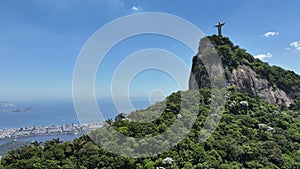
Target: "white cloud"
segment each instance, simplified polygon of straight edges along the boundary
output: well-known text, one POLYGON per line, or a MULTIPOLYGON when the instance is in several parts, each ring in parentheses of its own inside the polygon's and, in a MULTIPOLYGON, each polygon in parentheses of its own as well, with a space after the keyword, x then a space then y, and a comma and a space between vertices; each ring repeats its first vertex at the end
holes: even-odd
POLYGON ((291 43, 290 42, 290 46, 294 48, 295 49, 300 52, 300 41, 295 41, 291 43))
POLYGON ((262 60, 266 58, 271 58, 272 57, 271 53, 268 52, 267 54, 261 54, 254 56, 254 58, 258 58, 258 59, 262 60))
POLYGON ((266 33, 262 35, 265 37, 275 36, 279 35, 279 32, 266 32, 266 33))
POLYGON ((132 6, 131 10, 135 12, 138 12, 142 10, 142 8, 138 6, 132 6))

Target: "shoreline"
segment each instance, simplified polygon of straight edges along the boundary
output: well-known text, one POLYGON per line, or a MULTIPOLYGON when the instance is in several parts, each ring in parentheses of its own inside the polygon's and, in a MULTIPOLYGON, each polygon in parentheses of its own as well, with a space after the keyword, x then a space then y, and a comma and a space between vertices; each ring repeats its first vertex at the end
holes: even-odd
POLYGON ((79 136, 83 135, 86 131, 89 131, 97 129, 102 127, 104 123, 90 123, 86 124, 70 124, 56 125, 44 126, 24 127, 18 128, 0 129, 0 142, 12 139, 19 139, 33 137, 43 137, 59 135, 79 136))

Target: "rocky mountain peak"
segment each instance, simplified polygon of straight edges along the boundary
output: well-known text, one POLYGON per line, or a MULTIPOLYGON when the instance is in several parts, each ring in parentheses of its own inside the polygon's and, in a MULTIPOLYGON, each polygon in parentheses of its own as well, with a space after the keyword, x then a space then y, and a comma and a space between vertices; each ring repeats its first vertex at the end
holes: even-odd
POLYGON ((208 36, 200 40, 198 55, 194 56, 189 84, 189 89, 195 89, 205 87, 210 87, 211 81, 214 77, 208 75, 207 71, 212 72, 219 70, 221 66, 212 63, 208 71, 206 65, 205 67, 202 61, 210 57, 214 50, 218 54, 221 59, 226 79, 226 86, 235 86, 239 92, 246 93, 253 96, 257 96, 265 100, 271 104, 277 105, 278 107, 283 108, 289 107, 294 104, 294 100, 300 95, 300 76, 292 71, 285 70, 277 66, 271 66, 267 63, 255 58, 245 50, 233 44, 228 37, 215 36, 208 36), (213 49, 211 53, 206 51, 213 49), (214 47, 209 49, 209 46, 213 46, 214 47))

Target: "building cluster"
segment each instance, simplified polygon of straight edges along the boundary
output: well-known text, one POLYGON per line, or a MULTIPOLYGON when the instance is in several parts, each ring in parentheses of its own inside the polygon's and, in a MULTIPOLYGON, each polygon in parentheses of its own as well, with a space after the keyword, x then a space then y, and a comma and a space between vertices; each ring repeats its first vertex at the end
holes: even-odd
POLYGON ((62 134, 73 134, 75 135, 80 134, 86 131, 94 130, 98 128, 102 127, 102 123, 92 123, 88 124, 68 124, 60 125, 42 126, 28 127, 16 128, 4 129, 0 129, 0 140, 2 139, 15 138, 29 136, 45 135, 62 134))

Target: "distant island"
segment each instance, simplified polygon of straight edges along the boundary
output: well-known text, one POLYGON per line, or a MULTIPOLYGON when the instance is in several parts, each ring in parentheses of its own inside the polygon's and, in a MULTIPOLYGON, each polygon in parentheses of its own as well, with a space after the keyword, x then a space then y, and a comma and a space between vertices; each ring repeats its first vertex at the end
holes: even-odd
POLYGON ((0 102, 0 112, 27 112, 31 110, 33 108, 31 107, 19 107, 16 105, 15 104, 3 101, 4 102, 0 102))
POLYGON ((3 101, 4 102, 0 102, 0 108, 14 107, 15 105, 11 103, 3 101))

